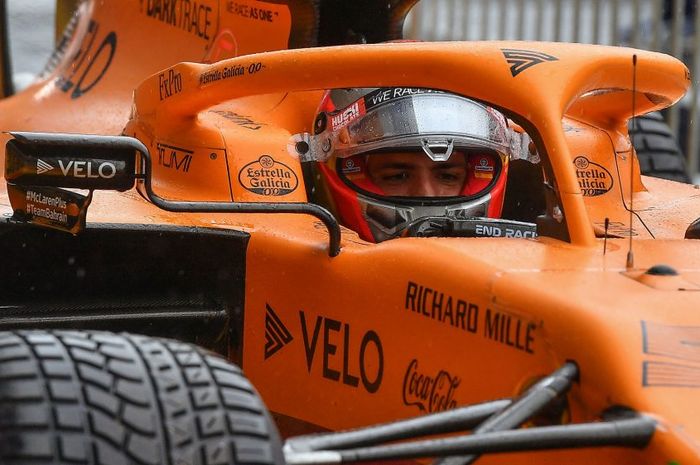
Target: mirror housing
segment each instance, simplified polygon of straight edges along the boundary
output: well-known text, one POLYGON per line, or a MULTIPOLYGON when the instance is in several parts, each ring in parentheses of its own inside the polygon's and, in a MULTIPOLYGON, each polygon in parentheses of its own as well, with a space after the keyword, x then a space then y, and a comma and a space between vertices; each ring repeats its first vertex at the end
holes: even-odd
POLYGON ((135 181, 136 153, 133 149, 116 144, 111 145, 103 143, 99 145, 92 143, 92 137, 103 137, 87 135, 69 138, 62 134, 40 133, 26 133, 16 132, 11 134, 14 138, 6 143, 5 177, 8 183, 25 186, 61 187, 93 190, 97 189, 125 191, 133 188, 135 181))
POLYGON ((133 188, 136 178, 136 150, 122 142, 124 138, 86 135, 44 133, 29 133, 15 132, 7 143, 5 153, 5 175, 14 220, 77 234, 85 228, 87 209, 92 199, 92 191, 96 189, 124 191, 133 188), (90 191, 88 195, 65 189, 86 189, 90 191))

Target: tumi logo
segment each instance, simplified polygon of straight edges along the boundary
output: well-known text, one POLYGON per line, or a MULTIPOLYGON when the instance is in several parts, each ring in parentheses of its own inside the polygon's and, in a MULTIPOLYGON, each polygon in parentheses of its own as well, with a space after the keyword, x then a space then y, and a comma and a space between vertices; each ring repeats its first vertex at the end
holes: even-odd
POLYGON ((193 159, 193 151, 178 147, 160 143, 157 143, 158 159, 158 164, 166 168, 188 173, 193 159))

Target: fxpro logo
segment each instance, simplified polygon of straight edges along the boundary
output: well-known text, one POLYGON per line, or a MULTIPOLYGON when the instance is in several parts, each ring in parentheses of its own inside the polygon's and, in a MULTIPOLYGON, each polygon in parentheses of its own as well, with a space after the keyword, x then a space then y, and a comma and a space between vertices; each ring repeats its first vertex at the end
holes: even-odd
MULTIPOLYGON (((82 178, 92 178, 111 179, 116 175, 117 169, 114 163, 109 162, 79 161, 72 160, 65 162, 62 160, 57 160, 58 166, 63 175, 67 177, 82 178)), ((41 174, 51 171, 56 168, 49 163, 39 159, 37 161, 36 173, 41 174)))

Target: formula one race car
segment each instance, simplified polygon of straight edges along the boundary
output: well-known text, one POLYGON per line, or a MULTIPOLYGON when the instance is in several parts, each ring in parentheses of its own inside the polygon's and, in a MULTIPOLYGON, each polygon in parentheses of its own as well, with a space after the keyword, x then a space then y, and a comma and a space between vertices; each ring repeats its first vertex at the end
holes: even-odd
MULTIPOLYGON (((183 0, 101 1, 80 1, 44 74, 26 90, 0 101, 1 163, 6 181, 0 192, 0 290, 0 463, 309 464, 436 458, 441 464, 492 463, 700 464, 700 338, 700 286, 700 205, 696 186, 642 176, 628 132, 629 119, 678 102, 691 82, 687 67, 670 56, 633 49, 570 44, 525 42, 427 43, 396 41, 412 1, 325 1, 183 0), (502 216, 416 217, 401 238, 375 243, 338 224, 335 215, 316 203, 308 153, 325 149, 314 120, 326 90, 349 88, 430 90, 465 96, 502 111, 513 130, 513 156, 499 167, 509 171, 502 216)), ((354 117, 341 111, 339 126, 354 117)))

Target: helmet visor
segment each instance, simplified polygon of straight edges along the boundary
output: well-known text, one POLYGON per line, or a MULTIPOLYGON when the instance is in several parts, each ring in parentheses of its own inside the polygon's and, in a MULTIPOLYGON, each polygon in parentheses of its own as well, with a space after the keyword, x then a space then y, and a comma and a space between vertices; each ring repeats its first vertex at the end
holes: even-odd
POLYGON ((329 114, 323 131, 309 138, 309 151, 303 157, 303 161, 324 161, 331 156, 346 158, 357 154, 392 149, 420 149, 434 161, 447 161, 455 149, 472 149, 478 147, 492 149, 504 154, 510 154, 510 141, 505 120, 501 114, 477 102, 452 94, 423 89, 390 88, 373 91, 342 110, 329 114))
POLYGON ((421 151, 417 150, 408 151, 395 149, 390 151, 373 152, 335 160, 335 170, 341 180, 354 190, 370 197, 383 198, 391 197, 395 203, 429 203, 433 200, 453 197, 456 202, 464 201, 464 197, 474 197, 488 192, 498 178, 504 163, 502 157, 496 151, 481 149, 467 152, 455 150, 447 161, 433 161, 421 151))

